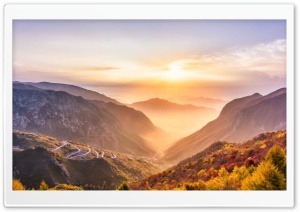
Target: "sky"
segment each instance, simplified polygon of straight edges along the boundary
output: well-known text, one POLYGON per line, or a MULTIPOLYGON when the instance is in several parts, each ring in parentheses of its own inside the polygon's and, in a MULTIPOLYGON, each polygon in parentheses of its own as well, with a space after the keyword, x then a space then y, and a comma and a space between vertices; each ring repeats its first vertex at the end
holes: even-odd
POLYGON ((282 20, 15 20, 13 24, 13 77, 14 81, 35 82, 44 81, 71 84, 94 90, 125 103, 130 103, 156 97, 168 99, 181 96, 217 98, 227 100, 253 94, 257 92, 264 95, 275 90, 286 86, 286 22, 282 20))

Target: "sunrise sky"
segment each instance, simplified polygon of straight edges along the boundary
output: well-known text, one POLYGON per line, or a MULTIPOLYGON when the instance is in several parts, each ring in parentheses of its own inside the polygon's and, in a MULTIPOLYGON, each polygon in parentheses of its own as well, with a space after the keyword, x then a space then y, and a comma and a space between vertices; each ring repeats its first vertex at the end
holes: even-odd
POLYGON ((93 20, 48 21, 40 20, 35 21, 23 20, 16 20, 13 25, 13 80, 18 81, 34 82, 45 81, 72 84, 97 91, 125 103, 143 100, 155 97, 166 98, 173 98, 177 96, 205 97, 218 98, 228 100, 257 92, 264 94, 286 86, 286 21, 274 20, 255 21, 237 20, 163 20, 93 20))

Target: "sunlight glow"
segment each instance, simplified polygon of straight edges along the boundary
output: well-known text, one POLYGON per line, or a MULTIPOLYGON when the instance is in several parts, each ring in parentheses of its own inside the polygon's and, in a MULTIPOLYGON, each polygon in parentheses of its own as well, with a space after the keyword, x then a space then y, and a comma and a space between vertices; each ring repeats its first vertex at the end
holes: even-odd
POLYGON ((168 64, 168 69, 169 69, 165 74, 164 72, 165 77, 169 80, 177 80, 187 77, 187 73, 186 73, 182 70, 182 66, 181 64, 173 63, 169 65, 168 64))

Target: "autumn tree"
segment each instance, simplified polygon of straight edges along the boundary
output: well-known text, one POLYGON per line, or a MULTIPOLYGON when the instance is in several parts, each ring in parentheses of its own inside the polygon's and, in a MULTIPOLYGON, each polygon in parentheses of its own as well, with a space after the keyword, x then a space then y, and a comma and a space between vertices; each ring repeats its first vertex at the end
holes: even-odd
POLYGON ((228 179, 228 182, 230 190, 237 190, 241 189, 242 184, 242 180, 244 180, 249 174, 249 172, 245 166, 237 167, 236 165, 233 170, 228 179))
POLYGON ((218 172, 218 176, 206 182, 206 186, 208 190, 230 190, 230 187, 228 179, 229 178, 229 174, 225 168, 223 166, 218 172))
POLYGON ((192 183, 185 183, 185 190, 206 190, 206 185, 204 181, 200 180, 198 182, 192 183))
POLYGON ((39 187, 39 190, 48 190, 49 188, 47 184, 46 184, 44 180, 43 179, 39 187))
POLYGON ((118 188, 118 190, 131 190, 129 186, 126 182, 122 183, 118 188))
POLYGON ((268 159, 267 161, 263 161, 252 174, 247 177, 242 183, 242 189, 245 190, 285 190, 286 188, 286 181, 283 173, 278 170, 276 166, 274 166, 268 159))
POLYGON ((274 166, 278 168, 278 170, 284 174, 286 178, 286 155, 284 151, 280 146, 276 145, 274 145, 268 152, 265 158, 265 160, 270 161, 274 166))
POLYGON ((21 180, 15 179, 13 179, 13 185, 12 189, 15 190, 25 190, 25 188, 20 181, 21 180))
POLYGON ((81 187, 76 186, 72 185, 64 184, 61 184, 57 185, 54 187, 48 190, 83 190, 83 188, 81 187))

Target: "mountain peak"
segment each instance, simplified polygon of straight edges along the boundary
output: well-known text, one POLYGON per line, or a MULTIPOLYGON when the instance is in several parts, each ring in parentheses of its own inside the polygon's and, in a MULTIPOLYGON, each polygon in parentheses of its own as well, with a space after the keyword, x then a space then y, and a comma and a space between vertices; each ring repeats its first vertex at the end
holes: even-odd
POLYGON ((258 93, 254 93, 254 94, 250 96, 262 96, 262 95, 258 93))
POLYGON ((284 87, 285 88, 281 88, 275 91, 270 93, 267 95, 265 96, 270 98, 273 97, 278 96, 279 95, 287 93, 286 92, 286 88, 284 87))

